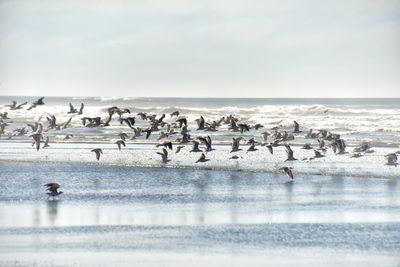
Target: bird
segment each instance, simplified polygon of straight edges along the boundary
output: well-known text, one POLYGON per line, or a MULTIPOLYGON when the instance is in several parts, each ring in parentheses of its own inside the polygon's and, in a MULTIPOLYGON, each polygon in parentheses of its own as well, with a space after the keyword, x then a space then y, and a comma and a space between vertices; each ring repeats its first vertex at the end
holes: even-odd
POLYGON ((32 103, 31 107, 30 107, 26 110, 32 110, 30 109, 34 108, 39 105, 44 105, 45 103, 43 101, 44 97, 42 97, 32 103))
POLYGON ((206 159, 206 157, 204 153, 202 153, 200 157, 196 162, 196 163, 201 162, 205 162, 210 160, 208 159, 206 159))
POLYGON ((294 178, 293 174, 291 170, 292 169, 294 168, 290 167, 286 167, 286 166, 281 168, 278 170, 283 170, 288 176, 289 177, 293 180, 294 178))
POLYGON ((99 160, 100 159, 100 155, 104 153, 103 152, 101 148, 97 148, 90 151, 93 152, 96 154, 96 159, 99 160))
POLYGON ((313 150, 314 152, 314 157, 312 158, 318 158, 325 157, 325 155, 324 155, 319 151, 315 149, 313 150))
POLYGON ((243 132, 248 131, 250 130, 250 126, 246 124, 242 123, 244 124, 239 124, 239 129, 240 133, 244 134, 243 133, 243 132))
POLYGON ((196 119, 196 121, 198 125, 197 131, 198 130, 202 130, 204 129, 205 121, 203 116, 200 116, 200 119, 196 119))
POLYGON ((58 188, 60 188, 60 184, 56 183, 50 183, 43 185, 47 187, 47 189, 45 190, 50 191, 46 193, 49 197, 53 197, 54 199, 54 197, 59 195, 63 193, 63 191, 58 191, 58 188))
POLYGON ((164 142, 160 144, 156 144, 156 147, 164 146, 165 148, 169 148, 171 150, 173 149, 173 145, 171 141, 164 141, 164 142))
POLYGON ((231 152, 235 152, 241 150, 240 148, 239 150, 239 143, 242 138, 240 137, 236 138, 232 138, 231 149, 230 153, 231 152))
POLYGON ((69 102, 70 111, 66 112, 69 114, 78 113, 78 110, 75 108, 74 107, 71 102, 70 104, 69 102))
POLYGON ((212 141, 210 136, 205 137, 207 138, 201 137, 196 138, 203 142, 206 146, 206 151, 210 151, 215 150, 212 147, 212 141))
POLYGON ((255 143, 252 143, 248 149, 247 148, 247 152, 256 151, 259 149, 255 148, 255 143))
POLYGON ((43 135, 39 133, 35 133, 37 134, 32 134, 31 137, 32 137, 37 150, 38 152, 40 148, 40 144, 42 137, 43 139, 43 135))
POLYGON ((266 145, 266 146, 268 150, 272 155, 273 153, 273 147, 271 143, 267 144, 266 145))
POLYGON ((178 117, 179 115, 179 111, 175 111, 170 114, 171 117, 175 116, 178 117))
POLYGON ((384 156, 387 158, 387 162, 386 165, 392 165, 397 166, 398 164, 397 162, 398 158, 396 154, 397 153, 391 153, 384 156))
POLYGON ((121 146, 124 146, 125 148, 126 145, 124 141, 123 140, 119 140, 115 142, 117 145, 119 150, 121 151, 121 146))
POLYGON ((199 150, 199 144, 201 144, 197 141, 193 140, 191 141, 193 144, 193 149, 189 152, 201 152, 200 148, 199 150))
POLYGON ((287 159, 284 161, 288 161, 297 160, 297 159, 293 157, 293 151, 290 146, 289 144, 285 144, 287 155, 287 159))
POLYGON ((78 112, 78 116, 79 115, 83 114, 84 104, 85 103, 81 103, 81 106, 78 112))
POLYGON ((163 149, 163 153, 159 152, 155 152, 160 155, 161 155, 162 159, 162 163, 166 163, 170 161, 168 158, 168 152, 164 147, 163 149))
POLYGON ((294 122, 294 126, 293 124, 294 128, 293 133, 300 133, 301 131, 299 129, 300 125, 295 121, 294 122))
POLYGON ((49 137, 47 136, 43 146, 43 148, 49 147, 50 146, 49 143, 49 137))
POLYGON ((185 146, 180 145, 180 147, 179 145, 176 149, 176 152, 174 153, 179 153, 181 149, 185 147, 185 146))

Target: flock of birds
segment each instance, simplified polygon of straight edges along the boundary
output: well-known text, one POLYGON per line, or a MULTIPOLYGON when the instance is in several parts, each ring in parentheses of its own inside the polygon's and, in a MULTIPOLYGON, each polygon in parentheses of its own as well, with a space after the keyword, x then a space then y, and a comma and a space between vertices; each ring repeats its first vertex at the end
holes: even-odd
MULTIPOLYGON (((165 113, 160 116, 140 112, 133 117, 129 109, 114 106, 107 109, 108 116, 104 119, 99 116, 93 117, 81 116, 82 128, 109 127, 114 117, 122 125, 127 125, 133 134, 130 138, 127 133, 121 132, 117 135, 121 138, 115 142, 119 150, 126 146, 126 141, 135 139, 143 135, 145 139, 158 133, 156 147, 163 147, 161 152, 155 152, 161 156, 161 161, 164 165, 170 161, 168 150, 173 150, 173 146, 177 145, 175 153, 179 153, 189 143, 193 144, 190 152, 202 152, 196 163, 200 163, 209 161, 206 154, 214 150, 211 135, 192 137, 188 128, 188 120, 177 111, 170 114, 171 120, 176 119, 172 122, 167 122, 165 113), (148 128, 134 126, 138 118, 149 123, 148 128), (161 141, 176 135, 180 136, 173 141, 169 140, 161 141), (200 148, 201 143, 206 147, 200 148)), ((232 138, 230 154, 242 150, 239 145, 244 142, 249 145, 247 152, 258 151, 257 146, 266 147, 270 154, 274 154, 274 147, 281 146, 285 147, 287 155, 286 161, 295 161, 294 152, 289 143, 302 134, 299 123, 294 120, 292 132, 280 131, 280 127, 271 128, 272 132, 265 131, 261 133, 263 141, 259 142, 253 137, 246 141, 242 136, 232 138)), ((315 148, 309 143, 305 143, 301 148, 314 151, 313 156, 302 160, 311 160, 324 157, 330 147, 335 154, 347 154, 345 140, 338 134, 322 129, 315 132, 310 128, 305 135, 305 139, 316 139, 319 147, 315 148)), ((243 134, 251 129, 258 130, 265 127, 260 124, 252 125, 240 122, 239 118, 232 115, 221 117, 218 121, 207 122, 202 115, 196 120, 197 126, 196 131, 215 132, 223 125, 228 125, 228 130, 243 134)), ((39 121, 26 125, 31 128, 30 136, 33 140, 32 144, 38 152, 43 142, 42 148, 49 147, 49 137, 44 134, 50 130, 59 130, 68 128, 72 118, 60 124, 54 115, 47 114, 47 128, 39 121)), ((15 136, 24 136, 30 134, 26 127, 15 129, 11 133, 5 130, 8 125, 8 112, 2 112, 0 116, 0 137, 5 134, 9 139, 15 136)), ((363 143, 355 149, 351 157, 356 158, 362 157, 366 153, 375 153, 369 143, 363 143)), ((64 193, 57 189, 61 186, 57 183, 48 183, 47 188, 49 197, 54 197, 64 193)), ((398 166, 399 151, 385 155, 388 165, 398 166)), ((67 114, 84 115, 84 102, 77 110, 70 102, 67 114)), ((15 101, 5 106, 12 110, 23 109, 27 102, 19 104, 15 101)), ((32 103, 26 110, 30 110, 44 104, 44 96, 32 103)), ((279 168, 293 180, 292 167, 286 166, 279 168)), ((95 155, 96 159, 100 160, 103 150, 99 148, 95 148, 91 150, 95 155)), ((238 160, 239 156, 234 154, 229 159, 238 160)), ((71 138, 73 135, 66 135, 65 139, 71 138)))

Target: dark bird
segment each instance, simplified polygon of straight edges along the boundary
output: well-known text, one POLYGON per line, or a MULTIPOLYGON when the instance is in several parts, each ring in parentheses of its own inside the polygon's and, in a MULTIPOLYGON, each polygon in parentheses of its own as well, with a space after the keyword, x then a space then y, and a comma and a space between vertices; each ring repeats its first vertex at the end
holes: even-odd
POLYGON ((387 160, 386 166, 387 165, 392 165, 397 166, 398 164, 397 162, 398 158, 396 154, 397 153, 392 153, 385 155, 385 156, 387 160))
POLYGON ((197 121, 198 126, 197 130, 202 130, 206 127, 204 127, 205 123, 205 121, 202 115, 200 118, 201 119, 196 119, 196 123, 197 121))
POLYGON ((101 148, 97 148, 90 151, 93 152, 96 154, 96 159, 99 160, 100 159, 100 155, 104 153, 103 152, 101 148))
POLYGON ((80 110, 79 108, 78 115, 79 115, 83 114, 84 104, 85 103, 81 103, 80 110))
POLYGON ((313 148, 310 143, 306 143, 300 148, 303 149, 309 150, 313 149, 313 148))
POLYGON ((291 170, 292 169, 294 168, 290 167, 286 167, 286 166, 281 168, 278 170, 283 170, 288 176, 289 177, 293 180, 294 178, 293 174, 291 170))
POLYGON ((22 109, 22 106, 27 104, 27 102, 24 102, 18 105, 17 106, 17 102, 16 101, 12 101, 12 104, 8 105, 4 105, 7 107, 7 106, 11 108, 9 109, 12 110, 22 109))
POLYGON ((41 140, 43 137, 43 135, 39 133, 35 133, 37 134, 32 134, 31 137, 32 137, 37 150, 37 152, 40 148, 40 144, 41 140))
POLYGON ((259 149, 255 148, 255 143, 252 143, 248 149, 247 152, 257 151, 259 149))
POLYGON ((32 110, 30 109, 34 108, 39 105, 44 105, 45 103, 43 101, 44 97, 42 97, 32 103, 31 107, 30 107, 26 110, 32 110))
POLYGON ((242 132, 248 131, 250 130, 250 126, 246 124, 239 124, 239 129, 242 134, 244 133, 242 132))
POLYGON ((240 137, 236 138, 232 138, 231 149, 230 153, 231 152, 235 152, 240 150, 242 149, 239 149, 240 140, 242 140, 242 138, 240 137))
POLYGON ((199 150, 199 144, 201 144, 197 141, 193 140, 191 142, 193 143, 193 147, 191 151, 190 149, 190 152, 201 152, 200 148, 199 150))
POLYGON ((59 195, 63 193, 63 191, 58 191, 58 188, 60 188, 60 185, 57 183, 50 183, 43 185, 47 187, 47 189, 46 190, 50 192, 45 193, 50 197, 54 197, 59 195))
POLYGON ((171 160, 168 159, 168 152, 164 147, 163 149, 163 153, 159 152, 155 152, 160 155, 161 155, 162 159, 163 164, 164 163, 166 163, 171 160))
POLYGON ((201 162, 205 162, 210 160, 205 158, 207 157, 206 156, 203 152, 200 157, 196 162, 196 163, 201 162))
POLYGON ((70 104, 69 102, 70 111, 66 112, 69 114, 78 113, 78 110, 75 108, 74 107, 71 102, 70 104))
POLYGON ((211 151, 213 150, 212 145, 212 141, 210 136, 205 137, 207 138, 201 137, 196 138, 198 139, 206 145, 206 151, 211 151))
POLYGON ((123 140, 124 141, 130 137, 125 133, 122 132, 117 135, 122 139, 120 140, 123 140))
POLYGON ((156 144, 156 147, 164 146, 165 148, 169 148, 171 151, 173 148, 173 146, 171 141, 164 141, 164 142, 160 144, 156 144))
POLYGON ((273 154, 273 145, 272 147, 271 143, 270 143, 266 145, 267 148, 270 153, 273 154))
POLYGON ((179 128, 182 128, 183 125, 187 126, 187 119, 185 118, 180 118, 175 121, 179 122, 179 128))
POLYGON ((287 155, 287 159, 284 161, 290 161, 297 160, 297 159, 293 157, 293 150, 291 148, 289 144, 285 144, 287 155))
POLYGON ((135 123, 135 117, 130 117, 126 118, 121 118, 119 119, 121 126, 123 123, 124 121, 128 126, 129 128, 134 129, 134 127, 133 127, 135 123))
POLYGON ((172 117, 174 116, 178 117, 179 115, 179 111, 175 111, 169 115, 172 117))
POLYGON ((293 124, 294 128, 293 133, 300 133, 301 131, 299 129, 300 125, 295 121, 294 122, 294 126, 293 124))
POLYGON ((151 128, 149 128, 143 131, 147 132, 146 133, 146 139, 148 139, 151 134, 152 131, 151 128))
POLYGON ((255 130, 258 130, 259 128, 263 128, 264 126, 258 123, 254 126, 255 130))
POLYGON ((121 146, 124 146, 125 148, 126 145, 124 141, 125 140, 119 140, 115 142, 117 145, 119 150, 121 151, 121 146))
POLYGON ((319 151, 314 149, 314 157, 312 158, 318 158, 325 157, 325 155, 324 155, 319 151))

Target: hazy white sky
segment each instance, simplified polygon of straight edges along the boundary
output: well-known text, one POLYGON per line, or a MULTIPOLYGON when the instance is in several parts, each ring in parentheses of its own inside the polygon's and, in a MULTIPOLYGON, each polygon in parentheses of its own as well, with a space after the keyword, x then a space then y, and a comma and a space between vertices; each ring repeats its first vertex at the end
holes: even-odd
POLYGON ((322 1, 318 0, 268 1, 263 0, 189 1, 180 0, 138 1, 108 1, 0 0, 0 95, 6 95, 160 96, 245 97, 400 97, 400 0, 342 0, 322 1))

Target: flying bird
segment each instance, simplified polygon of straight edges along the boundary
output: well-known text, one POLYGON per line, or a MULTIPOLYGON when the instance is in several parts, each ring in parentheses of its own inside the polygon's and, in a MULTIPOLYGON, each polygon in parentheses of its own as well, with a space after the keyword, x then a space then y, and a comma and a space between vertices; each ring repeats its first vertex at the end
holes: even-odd
POLYGON ((286 167, 286 166, 281 168, 278 170, 283 170, 288 176, 289 177, 293 180, 294 178, 293 174, 291 170, 292 169, 294 168, 290 167, 286 167))
POLYGON ((208 159, 206 159, 206 157, 204 153, 202 153, 200 157, 196 162, 196 163, 201 162, 205 162, 210 160, 208 159))
POLYGON ((159 152, 155 152, 160 155, 161 155, 162 159, 162 163, 166 163, 170 161, 168 158, 168 152, 164 147, 163 149, 163 153, 159 152))
POLYGON ((123 140, 119 140, 115 142, 117 145, 119 150, 121 151, 121 146, 124 146, 125 148, 126 145, 124 141, 123 140))
POLYGON ((43 185, 47 187, 47 189, 46 190, 50 192, 45 193, 50 197, 54 197, 59 195, 63 193, 63 191, 58 191, 58 188, 60 188, 60 185, 57 183, 50 183, 43 185))
POLYGON ((103 152, 101 148, 97 148, 90 151, 93 152, 96 154, 96 159, 99 160, 100 159, 100 155, 104 153, 103 152))

